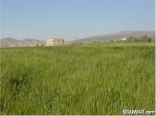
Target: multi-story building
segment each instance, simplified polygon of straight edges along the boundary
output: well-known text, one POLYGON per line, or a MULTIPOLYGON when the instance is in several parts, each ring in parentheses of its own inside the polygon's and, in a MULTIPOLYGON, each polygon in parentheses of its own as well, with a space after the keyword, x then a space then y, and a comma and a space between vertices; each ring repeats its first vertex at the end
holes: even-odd
POLYGON ((64 39, 54 38, 48 38, 46 41, 46 46, 61 45, 64 44, 64 39))

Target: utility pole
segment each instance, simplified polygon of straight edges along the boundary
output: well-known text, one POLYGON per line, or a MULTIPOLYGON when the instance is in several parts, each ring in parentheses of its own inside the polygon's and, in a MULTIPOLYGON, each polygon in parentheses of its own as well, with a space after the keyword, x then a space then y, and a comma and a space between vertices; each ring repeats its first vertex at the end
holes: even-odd
POLYGON ((76 45, 77 43, 77 36, 76 38, 76 45))
POLYGON ((118 36, 118 41, 119 39, 119 34, 118 36))

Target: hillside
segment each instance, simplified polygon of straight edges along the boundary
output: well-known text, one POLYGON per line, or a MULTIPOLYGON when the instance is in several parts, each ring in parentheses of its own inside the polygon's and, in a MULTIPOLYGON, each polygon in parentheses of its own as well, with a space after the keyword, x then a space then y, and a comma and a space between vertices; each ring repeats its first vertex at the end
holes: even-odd
POLYGON ((155 31, 122 31, 120 32, 119 32, 108 34, 97 35, 88 37, 81 39, 78 40, 78 43, 87 43, 97 41, 104 41, 115 40, 119 40, 123 38, 127 38, 129 36, 133 36, 138 37, 146 35, 150 37, 154 37, 155 35, 155 31))
POLYGON ((8 38, 4 38, 0 40, 1 45, 5 46, 10 45, 16 45, 19 41, 20 40, 15 40, 17 39, 6 37, 8 38))
MULTIPOLYGON (((128 38, 126 37, 131 36, 140 37, 146 35, 150 37, 154 37, 155 35, 155 31, 123 31, 114 33, 106 34, 98 35, 82 38, 84 39, 78 39, 77 43, 88 43, 98 41, 102 42, 105 41, 116 40, 114 41, 119 40, 123 38, 128 38)), ((45 40, 39 40, 27 38, 22 40, 19 40, 12 38, 7 37, 7 38, 0 39, 0 46, 36 46, 37 44, 42 45, 42 44, 45 45, 45 40)), ((65 44, 71 44, 77 42, 74 40, 68 40, 70 41, 65 41, 65 44)))
POLYGON ((45 42, 46 41, 41 40, 43 41, 34 39, 27 38, 22 40, 18 40, 13 38, 7 37, 8 38, 4 38, 0 40, 0 46, 36 46, 37 44, 41 44, 39 45, 43 44, 44 46, 45 42))

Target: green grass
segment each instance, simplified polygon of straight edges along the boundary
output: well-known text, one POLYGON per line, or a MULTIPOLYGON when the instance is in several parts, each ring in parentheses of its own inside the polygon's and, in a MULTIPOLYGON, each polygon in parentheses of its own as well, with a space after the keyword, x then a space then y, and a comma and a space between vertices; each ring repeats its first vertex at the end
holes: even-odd
POLYGON ((81 114, 85 115, 94 114, 122 114, 124 109, 131 110, 135 109, 142 110, 155 110, 155 48, 154 43, 94 43, 96 44, 80 45, 70 45, 47 47, 37 47, 15 48, 4 48, 0 49, 1 55, 1 78, 0 84, 1 88, 0 103, 0 114, 59 114, 81 114))

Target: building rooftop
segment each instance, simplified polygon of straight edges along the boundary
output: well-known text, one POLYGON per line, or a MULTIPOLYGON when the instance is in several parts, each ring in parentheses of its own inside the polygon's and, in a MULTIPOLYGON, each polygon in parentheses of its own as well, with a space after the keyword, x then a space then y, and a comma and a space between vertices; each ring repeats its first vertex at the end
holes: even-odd
POLYGON ((65 40, 61 38, 48 38, 47 40, 53 39, 56 40, 65 40))

